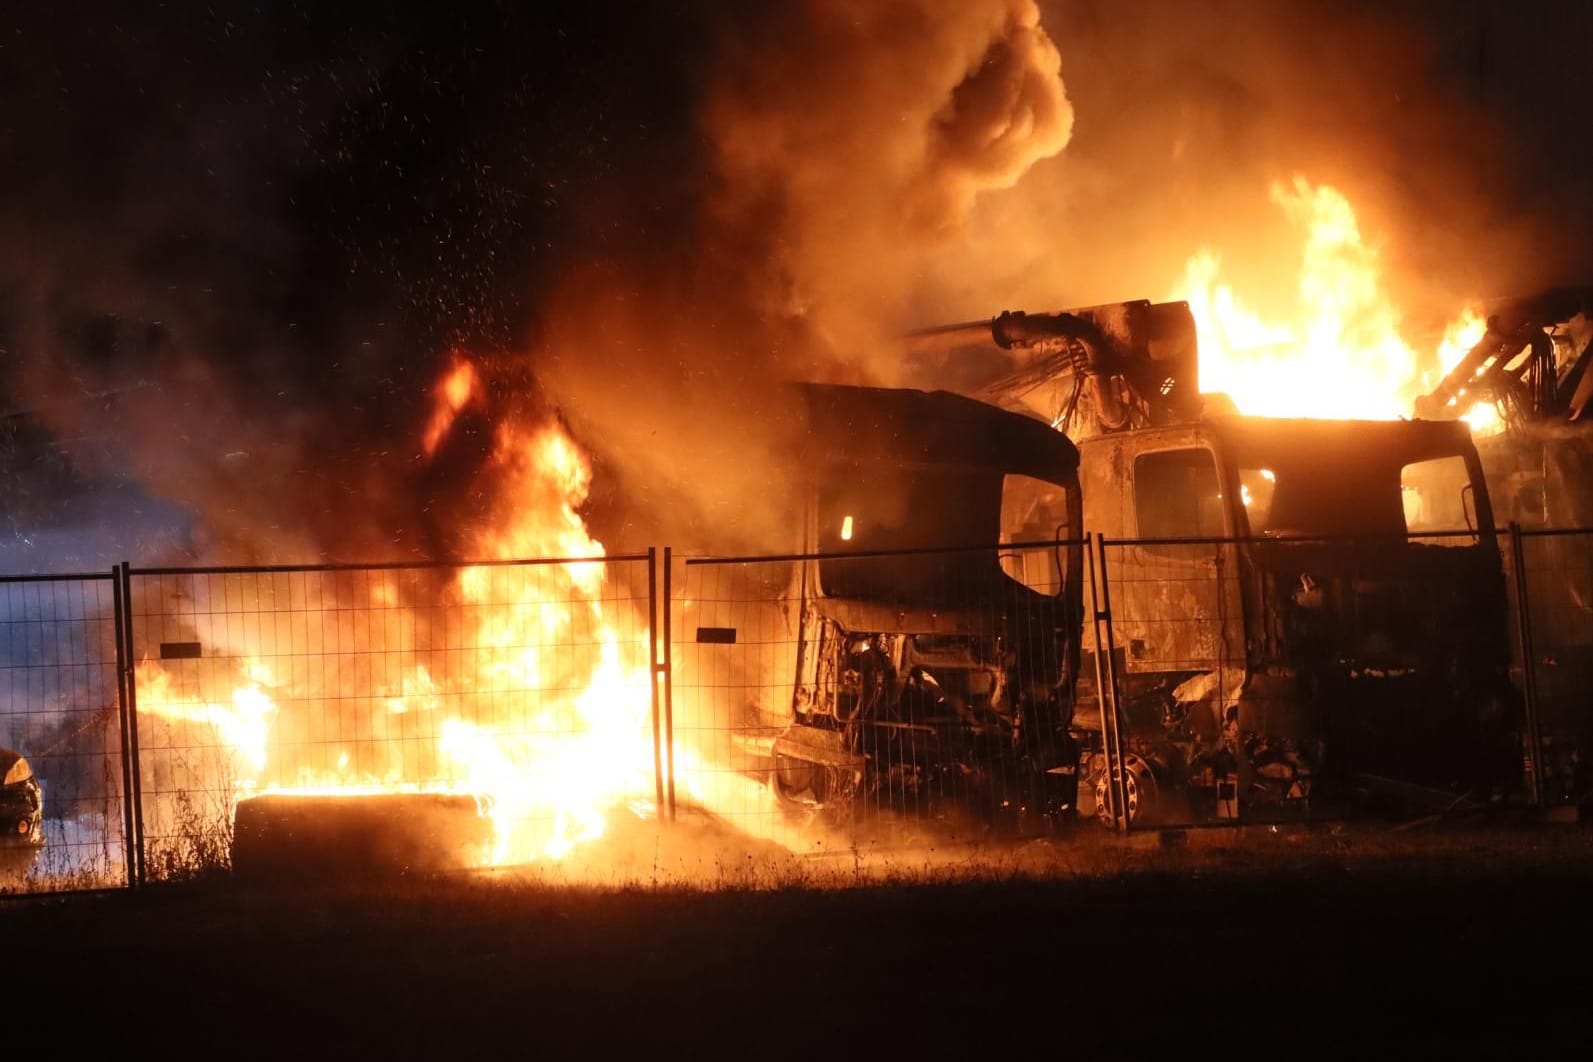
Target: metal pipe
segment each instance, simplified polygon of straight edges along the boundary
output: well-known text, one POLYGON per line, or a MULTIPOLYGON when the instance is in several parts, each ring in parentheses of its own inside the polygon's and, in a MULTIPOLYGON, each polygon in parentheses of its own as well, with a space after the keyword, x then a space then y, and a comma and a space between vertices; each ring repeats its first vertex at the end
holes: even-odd
MULTIPOLYGON (((194 567, 144 567, 131 569, 131 573, 139 576, 261 574, 395 571, 490 567, 514 567, 612 563, 642 561, 647 555, 643 553, 579 557, 550 557, 471 560, 465 559, 371 563, 342 562, 300 565, 250 565, 194 567)), ((74 578, 68 575, 45 578, 74 578)))
POLYGON ((995 343, 997 339, 994 330, 994 321, 986 319, 916 329, 905 333, 901 338, 910 347, 922 350, 948 350, 978 342, 995 343))
POLYGON ((1073 539, 1051 539, 1019 542, 940 547, 914 547, 910 548, 737 556, 699 556, 683 558, 683 562, 686 566, 736 564, 793 563, 833 559, 846 560, 886 557, 984 552, 1080 546, 1087 544, 1087 538, 1073 539))
POLYGON ((0 575, 0 585, 7 584, 32 584, 58 582, 73 582, 96 581, 101 580, 105 577, 103 572, 80 572, 74 573, 11 575, 0 575))
POLYGON ((1103 670, 1102 653, 1105 645, 1102 622, 1105 615, 1100 605, 1099 578, 1097 574, 1096 550, 1086 545, 1090 569, 1092 623, 1096 648, 1093 656, 1102 745, 1107 761, 1108 782, 1104 790, 1106 798, 1107 814, 1115 825, 1117 821, 1115 790, 1111 780, 1114 761, 1113 747, 1109 725, 1110 697, 1107 673, 1103 670))
POLYGON ((131 763, 132 795, 136 860, 134 887, 145 885, 147 872, 144 827, 142 815, 141 759, 138 730, 138 712, 136 688, 137 661, 132 619, 131 572, 129 564, 125 561, 120 564, 120 576, 122 587, 122 598, 126 605, 125 648, 128 663, 127 698, 128 710, 127 714, 130 742, 129 755, 131 763))

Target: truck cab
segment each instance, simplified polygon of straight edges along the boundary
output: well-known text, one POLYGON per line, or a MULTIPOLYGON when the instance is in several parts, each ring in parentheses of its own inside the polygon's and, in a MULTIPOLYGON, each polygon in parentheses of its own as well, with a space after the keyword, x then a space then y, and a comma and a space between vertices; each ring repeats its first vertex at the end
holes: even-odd
POLYGON ((773 743, 773 788, 784 804, 852 816, 872 810, 934 812, 950 803, 987 817, 1029 811, 1048 816, 1073 813, 1078 755, 1072 734, 1082 618, 1081 498, 1077 476, 1078 452, 1069 439, 1032 418, 944 392, 805 385, 800 389, 808 415, 806 549, 793 568, 787 595, 797 642, 789 721, 773 743))
MULTIPOLYGON (((1098 435, 1080 442, 1085 525, 1103 535, 1111 618, 1110 673, 1116 679, 1129 812, 1147 818, 1302 814, 1311 800, 1342 800, 1369 781, 1459 793, 1500 786, 1520 755, 1514 740, 1503 573, 1481 464, 1465 425, 1436 422, 1337 421, 1218 416, 1187 424, 1098 435)), ((1083 712, 1075 721, 1085 741, 1097 729, 1083 712)), ((1092 630, 1085 632, 1085 653, 1105 652, 1092 630)), ((1103 791, 1106 779, 1097 765, 1092 793, 1103 791)))

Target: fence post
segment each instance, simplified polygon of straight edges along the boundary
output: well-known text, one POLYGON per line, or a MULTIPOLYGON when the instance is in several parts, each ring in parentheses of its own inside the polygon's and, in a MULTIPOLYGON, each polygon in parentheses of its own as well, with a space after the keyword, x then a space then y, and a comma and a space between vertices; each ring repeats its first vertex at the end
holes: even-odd
POLYGON ((1516 608, 1516 632, 1522 667, 1522 689, 1525 705, 1529 750, 1531 764, 1529 793, 1534 807, 1542 810, 1545 805, 1544 779, 1543 775, 1544 755, 1540 723, 1535 664, 1536 657, 1530 615, 1530 601, 1521 532, 1518 521, 1510 521, 1507 529, 1510 540, 1516 608))
POLYGON ((1093 559, 1092 600, 1095 624, 1097 689, 1102 715, 1103 743, 1106 747, 1108 810, 1117 831, 1126 833, 1129 828, 1126 788, 1126 762, 1122 754, 1117 673, 1104 536, 1097 531, 1093 536, 1093 559))
POLYGON ((135 886, 137 875, 137 846, 133 813, 134 797, 130 752, 129 701, 128 689, 130 677, 125 650, 124 602, 119 568, 113 567, 110 572, 113 597, 114 637, 114 654, 117 688, 123 809, 124 848, 126 865, 125 879, 128 889, 135 886))
POLYGON ((122 687, 125 696, 124 713, 126 736, 126 759, 130 767, 124 787, 130 810, 131 836, 129 840, 129 856, 133 873, 129 884, 141 888, 146 882, 146 858, 142 811, 141 761, 139 745, 136 682, 136 659, 133 633, 130 565, 124 561, 119 564, 117 599, 120 605, 118 624, 120 640, 118 654, 125 669, 122 687))
POLYGON ((672 690, 673 686, 671 621, 672 601, 672 547, 666 545, 663 552, 663 595, 662 608, 664 704, 664 744, 667 772, 667 806, 670 822, 676 819, 675 777, 672 690))
POLYGON ((655 806, 658 817, 662 820, 665 810, 659 683, 665 680, 666 672, 659 644, 659 626, 658 605, 659 601, 657 564, 658 547, 648 547, 649 617, 648 625, 650 660, 651 713, 655 783, 655 806))

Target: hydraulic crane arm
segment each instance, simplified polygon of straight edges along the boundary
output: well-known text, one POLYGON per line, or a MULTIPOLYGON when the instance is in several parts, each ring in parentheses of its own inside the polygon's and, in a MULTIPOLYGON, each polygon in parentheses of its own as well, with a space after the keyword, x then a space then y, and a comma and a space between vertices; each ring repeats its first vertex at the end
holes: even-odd
POLYGON ((1524 298, 1497 301, 1489 307, 1486 332, 1431 393, 1415 401, 1415 416, 1425 419, 1456 419, 1479 401, 1496 403, 1507 423, 1517 424, 1548 419, 1579 419, 1593 397, 1593 379, 1588 310, 1593 307, 1593 288, 1563 288, 1524 298), (1581 329, 1571 327, 1580 319, 1581 329))
POLYGON ((1073 381, 1055 408, 1046 411, 1055 426, 1067 432, 1081 409, 1094 424, 1081 425, 1083 435, 1192 419, 1198 407, 1195 376, 1196 346, 1194 322, 1186 303, 1155 304, 1144 300, 1051 313, 1004 312, 993 319, 934 327, 909 334, 908 341, 915 349, 952 352, 990 343, 1011 354, 1005 373, 981 383, 977 391, 980 398, 1006 406, 1021 405, 1033 391, 1049 383, 1073 381))

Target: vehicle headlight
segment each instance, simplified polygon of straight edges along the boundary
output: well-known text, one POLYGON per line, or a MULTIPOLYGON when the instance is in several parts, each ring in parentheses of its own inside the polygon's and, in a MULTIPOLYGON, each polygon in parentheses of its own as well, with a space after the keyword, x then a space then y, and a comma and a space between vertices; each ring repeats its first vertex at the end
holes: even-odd
POLYGON ((30 766, 24 757, 19 756, 5 774, 3 779, 0 779, 0 785, 11 785, 23 782, 33 777, 30 766))

